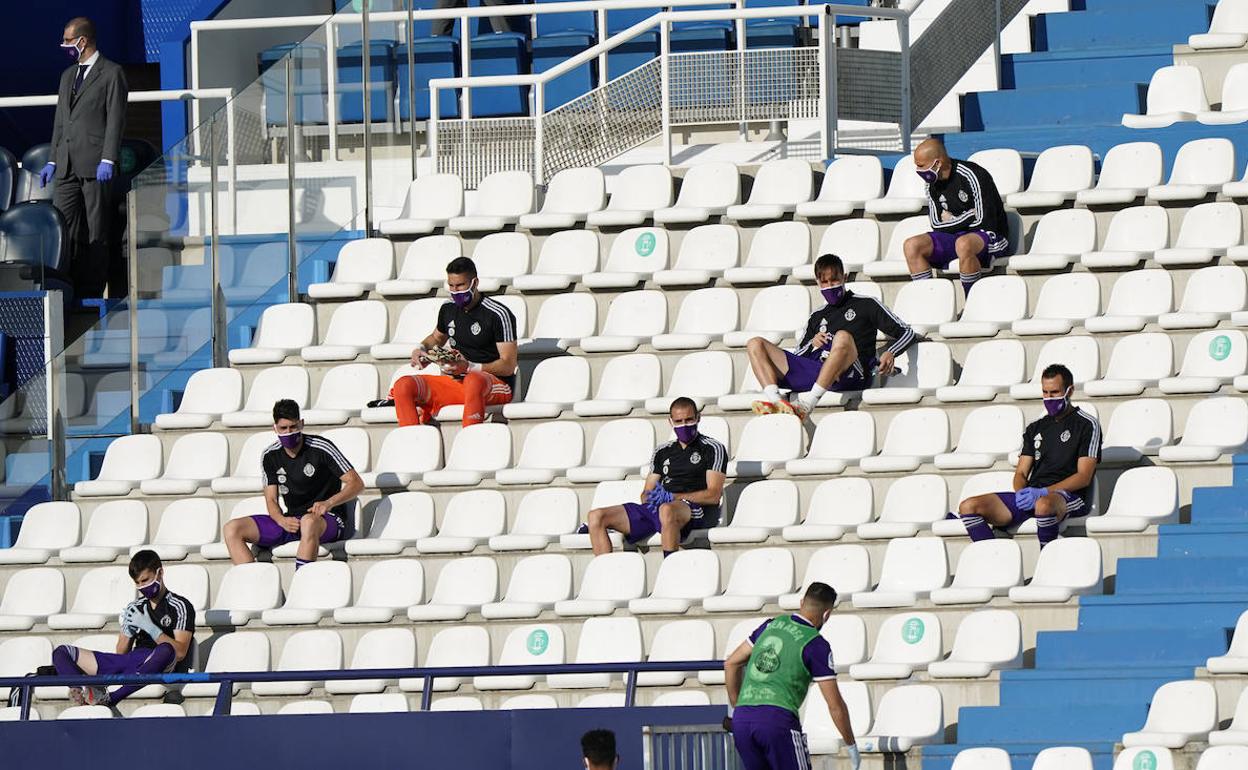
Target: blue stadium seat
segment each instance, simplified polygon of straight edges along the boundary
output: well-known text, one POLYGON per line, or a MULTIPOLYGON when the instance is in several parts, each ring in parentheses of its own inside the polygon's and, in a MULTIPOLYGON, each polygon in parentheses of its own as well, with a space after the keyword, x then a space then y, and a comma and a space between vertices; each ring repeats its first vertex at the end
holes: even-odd
POLYGON ((51 158, 51 144, 45 143, 33 146, 26 151, 21 160, 21 167, 17 180, 15 195, 15 202, 22 202, 32 200, 51 200, 54 183, 43 188, 39 187, 39 172, 51 158))
MULTIPOLYGON (((746 47, 751 48, 789 48, 799 46, 801 25, 799 17, 783 17, 771 19, 751 19, 746 21, 746 47)), ((787 7, 793 4, 790 0, 746 0, 745 8, 776 7, 787 7)))
MULTIPOLYGON (((735 45, 735 24, 729 20, 717 21, 673 22, 670 40, 670 45, 672 53, 729 50, 735 45)), ((718 5, 698 6, 695 10, 732 9, 733 5, 718 5)))
MULTIPOLYGON (((564 13, 552 14, 540 14, 536 16, 536 34, 538 38, 555 33, 566 32, 581 32, 596 36, 597 32, 596 14, 590 10, 564 13)), ((550 3, 566 2, 570 0, 539 0, 539 2, 550 3)))
MULTIPOLYGON (((659 50, 659 30, 655 28, 610 51, 607 62, 609 79, 615 79, 657 57, 659 50)), ((607 29, 608 37, 614 35, 650 17, 663 9, 659 7, 607 11, 607 29)))
MULTIPOLYGON (((374 41, 370 44, 368 85, 370 98, 369 122, 383 122, 390 119, 394 97, 395 66, 394 53, 395 45, 393 41, 374 41)), ((338 86, 339 120, 345 123, 364 123, 363 74, 363 44, 357 43, 338 48, 338 86)))
MULTIPOLYGON (((529 59, 526 36, 519 33, 496 33, 475 37, 472 41, 472 72, 473 76, 527 74, 529 70, 529 59)), ((494 117, 527 115, 529 110, 528 86, 511 86, 474 89, 472 96, 472 113, 474 117, 494 117)))
MULTIPOLYGON (((454 37, 439 36, 418 39, 413 42, 412 57, 414 62, 415 96, 415 120, 427 120, 430 115, 430 103, 428 82, 434 78, 459 77, 459 44, 454 37)), ((395 48, 396 74, 398 85, 400 119, 409 120, 408 87, 409 89, 407 44, 400 44, 395 48)), ((439 115, 444 118, 460 116, 458 90, 440 90, 439 101, 439 115)))
POLYGON ((16 184, 16 179, 19 171, 17 161, 14 155, 6 148, 0 147, 0 211, 8 209, 14 202, 14 195, 16 184))
MULTIPOLYGON (((595 45, 595 36, 586 32, 568 30, 542 35, 532 41, 533 71, 537 73, 545 71, 595 45)), ((596 58, 547 83, 545 93, 545 109, 549 110, 564 104, 586 93, 596 87, 598 75, 596 58)))
POLYGON ((0 214, 0 240, 5 245, 0 253, 0 288, 11 291, 54 289, 70 292, 63 217, 58 210, 46 201, 19 203, 0 214))
POLYGON ((295 108, 294 122, 305 125, 326 122, 326 107, 327 89, 325 75, 325 47, 315 44, 281 44, 262 51, 258 58, 265 104, 265 119, 268 125, 284 125, 286 121, 286 92, 285 57, 292 56, 294 63, 293 81, 295 93, 295 108))

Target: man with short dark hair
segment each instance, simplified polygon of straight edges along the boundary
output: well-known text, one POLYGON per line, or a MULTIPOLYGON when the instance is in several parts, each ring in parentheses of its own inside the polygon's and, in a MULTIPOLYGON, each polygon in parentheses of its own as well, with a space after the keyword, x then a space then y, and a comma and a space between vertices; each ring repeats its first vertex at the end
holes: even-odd
POLYGON ((458 257, 447 265, 447 287, 452 299, 440 308, 436 328, 412 352, 411 363, 414 367, 423 368, 435 362, 439 364, 442 375, 412 375, 398 378, 391 390, 400 426, 427 424, 443 406, 463 404, 462 424, 466 427, 484 422, 486 406, 509 403, 513 397, 517 364, 516 318, 501 302, 479 294, 476 265, 468 257, 458 257))
POLYGON ((614 732, 606 729, 596 729, 586 732, 581 739, 581 746, 586 770, 615 770, 619 762, 614 732))
POLYGON ((944 268, 956 261, 964 291, 967 295, 982 273, 991 271, 993 258, 1011 255, 1008 220, 1001 198, 991 174, 984 168, 968 161, 952 159, 940 139, 930 138, 918 144, 913 153, 916 171, 926 184, 931 232, 908 238, 902 246, 912 280, 930 279, 934 268, 944 268))
POLYGON ((1085 516, 1090 509, 1092 484, 1101 455, 1101 429, 1097 418, 1071 404, 1073 377, 1068 368, 1060 364, 1051 364, 1041 374, 1041 387, 1046 416, 1028 425, 1023 433, 1021 450, 1013 481, 1013 491, 974 496, 960 502, 958 513, 973 541, 994 538, 993 527, 1010 527, 1034 516, 1037 523, 1037 535, 1041 548, 1058 537, 1061 521, 1068 516, 1085 516))
POLYGON ((364 489, 362 480, 349 461, 334 443, 321 436, 303 433, 304 424, 297 403, 287 398, 274 403, 274 429, 278 439, 262 453, 262 471, 265 485, 264 496, 268 513, 233 519, 224 526, 224 538, 233 564, 254 562, 250 543, 271 549, 288 542, 299 541, 295 564, 297 569, 316 559, 320 545, 349 537, 351 532, 350 502, 364 489), (286 512, 279 505, 279 494, 286 512))
POLYGON ((845 287, 846 277, 842 260, 834 254, 824 254, 815 261, 814 272, 825 306, 811 314, 797 349, 790 352, 761 337, 754 337, 747 342, 747 354, 754 374, 763 389, 763 397, 751 405, 755 414, 788 413, 805 419, 813 410, 824 393, 867 389, 871 386, 876 371, 885 376, 891 375, 895 368, 895 357, 905 351, 915 340, 914 331, 876 299, 857 295, 845 287), (880 330, 894 341, 876 357, 876 338, 880 330), (783 387, 800 396, 783 401, 778 391, 783 387))
POLYGON ((721 442, 697 431, 700 416, 696 402, 686 397, 678 397, 669 406, 669 421, 677 438, 655 449, 645 486, 637 503, 629 503, 591 510, 581 532, 589 534, 594 554, 598 555, 612 552, 608 529, 621 532, 629 543, 641 542, 659 531, 664 558, 674 552, 692 530, 710 528, 718 523, 727 466, 728 451, 721 442))
MULTIPOLYGON (((189 670, 195 625, 195 609, 187 599, 168 590, 164 582, 163 566, 158 555, 150 549, 137 551, 130 561, 128 571, 140 597, 125 607, 120 616, 121 631, 117 640, 115 653, 104 653, 62 644, 53 650, 52 661, 58 675, 132 675, 189 670)), ((114 705, 140 689, 143 685, 126 685, 110 693, 104 686, 70 687, 70 699, 76 705, 114 705)))
POLYGON ((813 581, 804 594, 798 613, 778 616, 763 623, 727 657, 724 663, 725 683, 732 713, 724 724, 731 731, 745 770, 802 770, 812 765, 800 721, 800 711, 812 681, 817 683, 848 752, 852 770, 858 770, 860 759, 847 708, 839 691, 830 643, 819 633, 836 605, 837 594, 830 585, 813 581))

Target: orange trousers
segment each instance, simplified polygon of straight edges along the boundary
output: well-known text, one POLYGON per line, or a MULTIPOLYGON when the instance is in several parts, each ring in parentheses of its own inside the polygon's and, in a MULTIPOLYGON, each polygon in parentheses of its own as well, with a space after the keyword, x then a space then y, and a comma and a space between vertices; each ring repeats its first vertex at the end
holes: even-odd
POLYGON ((468 372, 462 381, 443 375, 414 375, 402 377, 392 385, 390 396, 394 399, 399 426, 419 425, 428 423, 443 406, 460 404, 464 406, 462 425, 467 426, 485 422, 485 406, 510 403, 512 396, 511 388, 502 380, 486 371, 468 372))

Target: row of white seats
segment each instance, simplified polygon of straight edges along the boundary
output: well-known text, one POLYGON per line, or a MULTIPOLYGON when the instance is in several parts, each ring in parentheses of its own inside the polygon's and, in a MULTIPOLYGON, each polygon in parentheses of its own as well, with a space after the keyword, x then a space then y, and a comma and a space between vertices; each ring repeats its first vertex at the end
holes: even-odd
MULTIPOLYGON (((1177 764, 1169 749, 1160 746, 1126 748, 1115 759, 1112 770, 1140 770, 1145 767, 1154 770, 1174 770, 1188 765, 1177 764)), ((1087 749, 1079 747, 1053 747, 1044 749, 1037 754, 1031 766, 1032 770, 1093 770, 1093 759, 1087 749)), ((1001 748, 973 748, 960 751, 953 763, 951 770, 1023 770, 1012 763, 1009 754, 1001 748)), ((1239 770, 1248 765, 1248 747, 1236 746, 1215 746, 1202 751, 1194 770, 1239 770)))
MULTIPOLYGON (((351 570, 344 561, 320 560, 297 571, 284 598, 277 566, 259 561, 231 567, 220 581, 210 604, 207 572, 202 565, 170 565, 166 570, 167 584, 202 610, 204 626, 242 625, 254 620, 273 626, 315 624, 331 617, 338 623, 386 623, 404 615, 414 621, 461 620, 474 611, 489 619, 532 619, 549 610, 562 617, 608 615, 621 608, 633 615, 684 614, 699 606, 704 612, 756 612, 771 604, 796 610, 804 586, 816 580, 836 586, 858 608, 910 608, 927 599, 936 605, 974 605, 1004 596, 1017 603, 1068 601, 1073 596, 1100 592, 1103 578, 1101 548, 1094 538, 1063 538, 1043 549, 1033 577, 1025 586, 1019 545, 1008 538, 974 543, 966 548, 951 583, 945 543, 938 537, 893 538, 886 549, 879 582, 872 585, 868 552, 862 545, 828 546, 813 554, 801 583, 795 583, 794 554, 785 547, 757 548, 740 554, 722 591, 718 554, 708 549, 683 550, 663 561, 647 596, 645 559, 635 551, 604 554, 591 560, 574 595, 571 560, 561 553, 525 556, 514 567, 500 600, 499 564, 490 557, 465 557, 445 563, 427 602, 423 566, 417 558, 376 561, 367 572, 353 604, 351 570)), ((55 630, 100 629, 134 592, 124 567, 96 567, 83 575, 69 611, 64 613, 64 579, 58 569, 41 567, 18 571, 9 579, 0 608, 0 629, 27 630, 40 622, 55 630)))
POLYGON ((1158 688, 1151 699, 1146 722, 1140 730, 1124 734, 1121 741, 1125 747, 1163 747, 1167 749, 1180 749, 1191 743, 1207 743, 1213 746, 1248 746, 1248 687, 1240 693, 1232 720, 1226 729, 1219 730, 1218 698, 1213 682, 1206 680, 1185 680, 1165 683, 1158 688))
POLYGON ((1241 48, 1248 40, 1248 6, 1238 0, 1219 0, 1214 11, 1208 32, 1190 35, 1188 39, 1189 47, 1199 50, 1226 48, 1241 48))
POLYGON ((1211 110, 1207 99, 1202 69, 1192 65, 1173 65, 1162 67, 1155 71, 1150 80, 1144 114, 1123 114, 1122 125, 1131 128, 1163 128, 1178 122, 1196 121, 1206 125, 1223 125, 1238 124, 1248 121, 1248 64, 1240 63, 1230 67, 1224 77, 1221 88, 1222 101, 1218 110, 1211 110))

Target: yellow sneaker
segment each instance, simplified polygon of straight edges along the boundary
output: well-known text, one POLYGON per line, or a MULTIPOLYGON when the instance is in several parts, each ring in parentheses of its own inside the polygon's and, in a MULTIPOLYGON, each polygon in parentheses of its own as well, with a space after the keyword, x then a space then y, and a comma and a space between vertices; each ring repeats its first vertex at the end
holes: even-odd
POLYGON ((756 415, 763 415, 781 413, 781 407, 778 403, 762 400, 753 401, 751 406, 752 412, 756 415))
POLYGON ((804 421, 808 414, 806 410, 800 403, 782 400, 777 404, 776 413, 789 414, 796 416, 800 421, 804 421))

